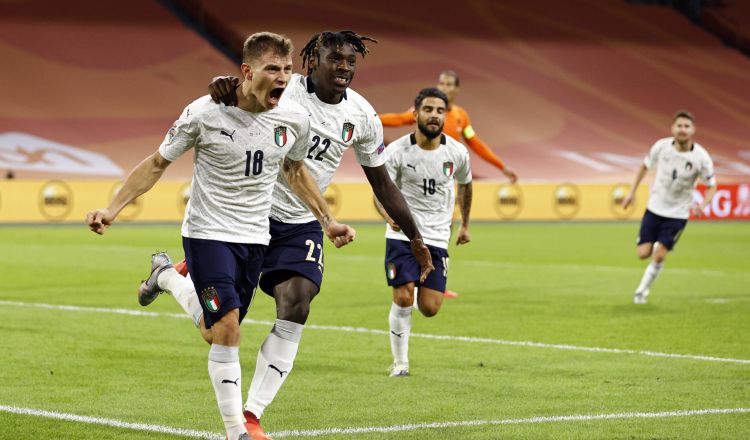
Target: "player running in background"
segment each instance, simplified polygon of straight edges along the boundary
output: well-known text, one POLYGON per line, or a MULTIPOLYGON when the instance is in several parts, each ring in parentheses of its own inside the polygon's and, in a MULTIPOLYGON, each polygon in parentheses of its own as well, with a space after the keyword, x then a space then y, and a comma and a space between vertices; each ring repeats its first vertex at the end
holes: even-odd
POLYGON ((436 88, 422 89, 416 97, 414 107, 417 130, 391 143, 386 150, 388 171, 404 195, 433 258, 436 270, 424 280, 420 279, 419 265, 409 251, 408 239, 401 231, 398 222, 393 220, 376 200, 377 209, 387 222, 385 266, 387 282, 393 289, 393 300, 389 315, 391 349, 394 359, 390 372, 390 376, 409 376, 408 348, 415 286, 418 287, 418 308, 425 317, 436 316, 441 306, 446 285, 449 260, 447 249, 450 238, 455 199, 454 194, 454 183, 458 182, 458 201, 462 219, 456 242, 457 246, 470 242, 469 220, 472 197, 471 171, 468 151, 458 142, 442 133, 448 101, 447 96, 436 88))
POLYGON ((695 128, 693 115, 686 111, 678 111, 674 117, 671 129, 673 136, 659 140, 654 144, 637 173, 631 191, 621 204, 626 209, 633 201, 637 188, 649 169, 656 167, 655 179, 641 224, 638 240, 637 254, 640 259, 652 258, 635 292, 634 304, 645 304, 652 284, 662 270, 667 255, 673 248, 684 230, 691 212, 696 216, 700 216, 703 210, 711 201, 716 191, 716 181, 712 159, 707 151, 693 140, 695 128), (698 177, 708 186, 703 203, 695 204, 693 197, 693 193, 698 177))
MULTIPOLYGON (((316 33, 302 50, 303 66, 308 65, 307 76, 293 75, 281 101, 291 101, 302 106, 310 117, 311 131, 307 146, 305 163, 321 192, 325 192, 346 150, 352 147, 374 192, 382 201, 390 216, 398 220, 410 242, 410 248, 421 269, 422 279, 433 269, 431 256, 400 192, 390 178, 385 166, 382 126, 373 108, 364 98, 349 87, 356 70, 357 54, 364 56, 369 52, 364 42, 373 40, 350 31, 316 33)), ((290 188, 285 179, 279 178, 275 184, 270 215, 270 242, 262 269, 260 288, 275 299, 277 314, 275 325, 261 347, 245 407, 245 415, 257 438, 262 438, 259 421, 265 409, 272 401, 291 372, 312 301, 320 290, 324 268, 321 225, 290 188)), ((200 319, 201 309, 192 304, 195 293, 191 282, 177 273, 165 259, 156 256, 152 264, 152 275, 142 285, 139 295, 141 304, 151 303, 161 291, 169 291, 195 321, 200 319)), ((238 79, 230 77, 215 79, 210 86, 212 97, 231 106, 236 104, 238 79)))
MULTIPOLYGON (((448 98, 448 106, 445 116, 444 132, 459 142, 463 141, 466 145, 483 159, 496 167, 514 184, 517 180, 517 176, 515 172, 506 167, 505 163, 498 157, 493 152, 476 134, 473 128, 468 114, 465 109, 454 103, 459 91, 459 76, 455 71, 447 70, 440 74, 437 86, 448 98)), ((384 126, 393 127, 408 125, 413 125, 416 121, 415 112, 411 109, 402 113, 381 114, 380 118, 384 126)))
POLYGON ((122 208, 152 187, 170 163, 192 148, 196 150, 194 165, 192 195, 187 206, 182 228, 183 242, 187 262, 202 310, 201 329, 211 346, 208 356, 208 370, 228 439, 248 439, 243 412, 239 350, 241 337, 240 324, 251 302, 270 238, 268 218, 274 186, 280 171, 293 189, 309 206, 324 227, 327 235, 340 246, 354 239, 353 229, 334 222, 326 203, 303 164, 307 149, 310 126, 306 111, 291 101, 277 106, 292 74, 291 41, 280 35, 265 32, 251 35, 244 44, 242 71, 245 81, 238 95, 238 107, 228 107, 213 103, 209 96, 202 97, 187 106, 157 151, 142 162, 131 172, 123 186, 108 208, 91 211, 86 218, 90 228, 100 234, 111 224, 122 208))

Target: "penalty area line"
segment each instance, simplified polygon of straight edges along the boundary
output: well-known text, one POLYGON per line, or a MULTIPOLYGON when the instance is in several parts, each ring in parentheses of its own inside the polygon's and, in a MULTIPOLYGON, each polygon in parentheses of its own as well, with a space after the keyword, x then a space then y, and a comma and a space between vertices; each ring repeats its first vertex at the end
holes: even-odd
MULTIPOLYGON (((423 333, 411 333, 409 337, 414 338, 488 344, 574 351, 579 351, 596 353, 625 354, 651 357, 685 359, 714 362, 742 364, 750 365, 750 359, 727 358, 703 355, 670 353, 644 350, 581 346, 566 344, 558 344, 529 341, 520 341, 464 336, 427 334, 423 333)), ((134 316, 178 318, 185 319, 189 318, 186 314, 154 312, 130 309, 75 306, 0 300, 0 305, 58 310, 89 313, 108 313, 134 316)), ((367 334, 388 335, 389 331, 359 327, 306 324, 305 329, 367 334)), ((242 324, 249 325, 257 325, 272 326, 274 322, 249 319, 245 319, 242 324)))

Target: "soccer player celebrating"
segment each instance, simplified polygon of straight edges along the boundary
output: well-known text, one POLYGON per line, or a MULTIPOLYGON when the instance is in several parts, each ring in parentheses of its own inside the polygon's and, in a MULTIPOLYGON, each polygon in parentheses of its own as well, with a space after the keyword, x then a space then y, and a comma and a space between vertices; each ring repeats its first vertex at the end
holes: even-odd
POLYGON ((188 105, 170 130, 158 150, 138 165, 130 174, 120 191, 107 208, 93 210, 87 214, 87 222, 92 231, 102 234, 126 205, 151 188, 171 162, 190 149, 196 148, 192 194, 187 206, 182 227, 183 246, 195 289, 193 305, 198 305, 202 311, 200 324, 202 333, 211 346, 208 356, 208 370, 228 439, 249 439, 242 404, 241 371, 239 356, 240 324, 251 302, 270 238, 268 217, 274 185, 280 172, 293 190, 309 207, 331 240, 339 247, 354 239, 354 230, 334 221, 326 203, 303 164, 308 147, 310 125, 306 111, 291 101, 277 106, 292 74, 291 41, 280 35, 264 32, 251 35, 244 44, 241 70, 245 80, 237 96, 237 108, 213 103, 207 95, 188 105))
POLYGON ((415 286, 418 287, 418 308, 425 317, 436 316, 441 306, 446 285, 449 260, 447 249, 451 234, 451 227, 454 208, 454 181, 458 183, 458 201, 462 219, 456 242, 457 246, 470 242, 469 220, 472 197, 471 171, 468 151, 459 142, 442 134, 445 117, 449 100, 443 92, 433 87, 421 90, 414 103, 417 130, 388 145, 386 166, 392 178, 403 193, 435 262, 436 270, 425 279, 420 279, 419 264, 409 252, 408 239, 401 230, 400 225, 376 202, 379 212, 387 222, 385 266, 387 282, 393 289, 393 300, 389 316, 391 350, 394 358, 390 371, 390 376, 409 376, 408 346, 415 286))
POLYGON ((656 166, 656 176, 641 224, 638 240, 637 254, 640 259, 652 258, 635 292, 634 304, 646 304, 650 287, 662 270, 667 254, 671 251, 684 230, 691 212, 696 216, 700 216, 705 206, 709 204, 716 191, 716 181, 712 159, 707 151, 700 145, 693 141, 695 127, 693 115, 686 111, 678 111, 674 117, 671 129, 673 136, 659 140, 654 144, 637 173, 631 191, 621 204, 626 209, 633 201, 637 188, 649 169, 656 166), (693 192, 698 177, 708 186, 703 202, 699 204, 694 203, 693 192))
MULTIPOLYGON (((302 50, 303 65, 308 67, 307 76, 294 74, 281 100, 300 104, 309 116, 312 129, 304 162, 322 193, 327 188, 347 148, 353 148, 369 182, 390 216, 399 222, 410 241, 410 248, 421 269, 422 280, 434 269, 431 256, 401 194, 390 178, 385 166, 382 126, 373 108, 364 98, 349 87, 356 70, 357 54, 364 56, 368 51, 365 42, 373 40, 350 31, 316 33, 302 50)), ((245 407, 245 415, 253 438, 265 438, 258 422, 265 409, 273 400, 292 369, 312 300, 320 290, 324 268, 321 225, 290 188, 287 180, 280 176, 274 187, 270 217, 270 243, 262 268, 261 289, 275 299, 277 314, 275 325, 261 347, 245 407)), ((139 294, 141 304, 146 305, 155 299, 161 291, 169 291, 196 323, 200 322, 202 310, 195 305, 193 284, 173 270, 166 254, 158 253, 153 257, 151 277, 142 284, 139 294)), ((215 101, 234 106, 237 102, 238 79, 231 77, 216 78, 209 88, 215 101)))
MULTIPOLYGON (((514 184, 518 178, 515 172, 506 167, 505 163, 498 157, 491 150, 476 134, 473 128, 468 114, 465 109, 454 103, 459 91, 459 76, 455 71, 447 70, 440 74, 437 86, 449 99, 445 117, 444 133, 458 141, 462 141, 483 159, 496 167, 514 184)), ((393 127, 407 125, 413 125, 416 121, 415 113, 412 109, 402 113, 381 114, 380 118, 384 126, 393 127)))

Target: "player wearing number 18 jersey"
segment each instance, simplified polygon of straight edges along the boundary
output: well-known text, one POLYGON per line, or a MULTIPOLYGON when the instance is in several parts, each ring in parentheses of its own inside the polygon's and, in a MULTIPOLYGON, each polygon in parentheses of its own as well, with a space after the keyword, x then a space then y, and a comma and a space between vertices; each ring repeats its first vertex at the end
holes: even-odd
POLYGON ((418 130, 391 143, 387 149, 387 166, 389 173, 404 195, 433 257, 436 269, 424 280, 420 280, 418 266, 411 254, 398 224, 379 207, 379 211, 387 221, 385 268, 388 285, 393 287, 393 300, 389 317, 391 346, 394 362, 391 368, 391 376, 405 376, 409 374, 408 347, 415 285, 418 287, 418 308, 427 318, 437 314, 441 306, 446 285, 449 258, 447 250, 450 237, 454 206, 454 182, 458 182, 458 196, 462 219, 457 239, 458 245, 470 242, 468 227, 472 194, 470 161, 468 151, 460 143, 442 133, 444 119, 448 100, 444 93, 433 87, 421 91, 414 102, 418 130))
POLYGON ((639 233, 637 250, 639 258, 644 259, 652 257, 652 261, 647 267, 634 296, 634 304, 646 304, 650 286, 661 272, 667 254, 671 251, 684 230, 691 212, 696 216, 700 216, 705 206, 709 204, 716 190, 716 181, 712 159, 706 150, 692 139, 695 132, 694 118, 689 112, 681 111, 674 116, 672 127, 673 137, 661 139, 654 144, 639 170, 629 195, 623 200, 623 207, 627 208, 632 202, 636 189, 648 170, 656 167, 656 175, 639 233), (696 205, 693 199, 694 186, 699 178, 708 186, 703 202, 696 205))
MULTIPOLYGON (((280 171, 285 175, 289 183, 326 227, 329 237, 341 246, 353 239, 353 230, 332 220, 326 204, 303 165, 309 134, 309 123, 305 110, 293 103, 276 106, 292 74, 291 41, 283 36, 265 32, 252 35, 246 40, 241 68, 245 81, 239 94, 237 108, 213 103, 208 95, 189 104, 168 133, 158 150, 134 169, 108 208, 94 210, 87 215, 87 222, 92 230, 102 234, 124 206, 151 188, 171 162, 190 149, 195 149, 192 195, 185 212, 182 230, 184 250, 194 286, 189 299, 201 310, 200 330, 211 347, 208 356, 208 371, 228 439, 249 439, 242 407, 241 372, 239 357, 240 324, 252 299, 270 236, 268 232, 268 216, 274 184, 280 171)), ((154 298, 145 296, 140 298, 144 306, 154 298)))

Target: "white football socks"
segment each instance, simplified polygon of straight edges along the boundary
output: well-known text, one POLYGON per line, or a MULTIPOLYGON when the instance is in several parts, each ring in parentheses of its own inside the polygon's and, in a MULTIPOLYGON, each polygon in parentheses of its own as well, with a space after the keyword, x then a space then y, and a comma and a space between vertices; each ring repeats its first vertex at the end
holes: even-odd
POLYGON ((638 293, 644 293, 656 279, 662 270, 665 263, 657 263, 653 260, 646 268, 643 275, 642 279, 636 291, 638 293))
POLYGON ((245 404, 245 409, 252 412, 259 420, 265 409, 273 400, 291 371, 296 356, 304 325, 288 321, 277 319, 273 328, 263 343, 258 353, 256 367, 245 404))
POLYGON ((189 274, 185 277, 181 276, 174 268, 170 268, 163 271, 158 275, 157 282, 158 286, 162 289, 170 291, 172 295, 185 312, 192 318, 196 327, 199 327, 200 319, 203 313, 198 296, 189 274))
POLYGON ((401 307, 394 303, 392 303, 389 315, 390 338, 391 348, 395 363, 408 363, 408 345, 411 326, 412 310, 412 306, 401 307))
POLYGON ((218 406, 225 426, 227 437, 231 439, 237 439, 242 433, 246 433, 245 422, 242 406, 241 371, 239 359, 239 347, 212 344, 208 357, 208 371, 215 393, 218 406))

